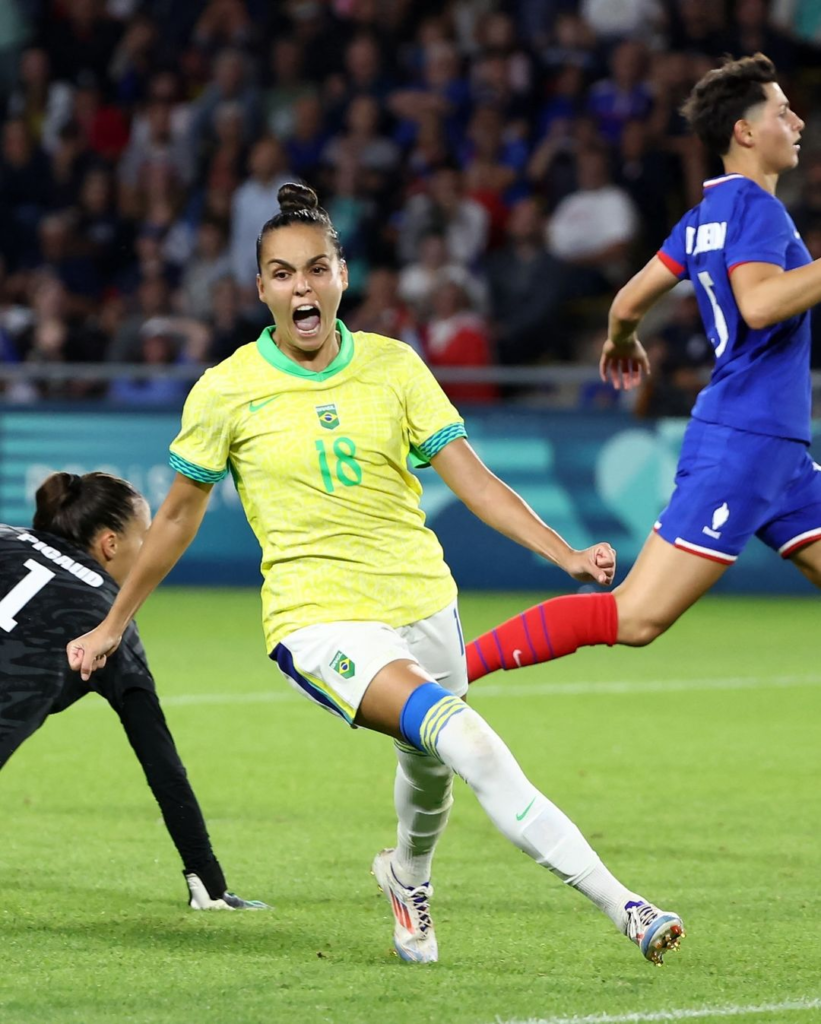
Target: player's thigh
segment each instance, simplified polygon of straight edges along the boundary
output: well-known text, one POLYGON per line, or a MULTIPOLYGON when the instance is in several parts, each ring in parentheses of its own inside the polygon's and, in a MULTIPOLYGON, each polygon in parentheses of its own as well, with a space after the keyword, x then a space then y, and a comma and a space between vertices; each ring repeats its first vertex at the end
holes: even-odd
POLYGON ((784 559, 789 559, 816 586, 821 587, 821 467, 805 452, 772 517, 758 533, 758 537, 784 559))
POLYGON ((800 549, 790 556, 791 560, 808 579, 821 590, 821 538, 800 549))
POLYGON ((625 580, 614 592, 618 610, 619 623, 617 642, 628 644, 639 644, 648 642, 671 625, 690 607, 714 585, 727 569, 727 565, 693 553, 669 543, 655 532, 648 537, 636 562, 625 580))
POLYGON ((405 627, 400 627, 397 631, 407 644, 412 655, 422 668, 428 681, 433 681, 457 696, 464 697, 468 689, 467 671, 464 638, 459 615, 457 602, 453 601, 447 607, 427 618, 405 627))
POLYGON ((394 629, 384 623, 344 621, 318 624, 298 630, 283 639, 271 654, 287 681, 302 695, 353 726, 362 724, 359 708, 372 682, 386 666, 399 662, 415 664, 415 658, 404 638, 394 629))

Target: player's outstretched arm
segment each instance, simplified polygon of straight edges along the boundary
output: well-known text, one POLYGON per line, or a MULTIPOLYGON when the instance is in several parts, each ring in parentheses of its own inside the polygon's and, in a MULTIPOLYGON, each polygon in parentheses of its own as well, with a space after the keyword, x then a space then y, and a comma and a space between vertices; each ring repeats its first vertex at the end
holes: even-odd
POLYGON ((494 529, 563 569, 576 580, 609 585, 614 578, 616 560, 615 550, 604 541, 581 551, 571 548, 560 535, 546 524, 520 496, 488 469, 464 439, 457 439, 448 444, 432 459, 431 464, 446 484, 475 515, 494 529))
POLYGON ((649 358, 635 334, 641 319, 661 296, 674 287, 679 280, 655 255, 617 294, 610 308, 608 320, 608 336, 604 344, 599 367, 602 380, 611 383, 615 389, 629 390, 639 385, 643 375, 650 373, 649 358))
POLYGON ((79 671, 83 680, 88 680, 92 672, 105 666, 107 657, 116 651, 124 631, 141 605, 176 563, 195 536, 205 513, 212 485, 197 482, 178 473, 167 496, 155 517, 134 566, 105 619, 93 630, 71 641, 67 646, 68 661, 72 670, 79 671))

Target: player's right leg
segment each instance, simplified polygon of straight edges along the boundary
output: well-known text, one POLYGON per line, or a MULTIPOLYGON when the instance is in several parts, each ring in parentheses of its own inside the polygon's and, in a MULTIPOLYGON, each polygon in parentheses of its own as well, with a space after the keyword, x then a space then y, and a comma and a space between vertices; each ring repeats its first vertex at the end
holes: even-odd
POLYGON ((468 644, 468 671, 471 682, 498 668, 510 669, 552 660, 574 652, 581 646, 604 644, 647 645, 672 625, 693 604, 711 588, 736 559, 751 536, 764 525, 795 471, 795 461, 807 455, 800 444, 693 420, 688 427, 678 467, 675 492, 625 581, 611 594, 572 595, 543 602, 468 644))
MULTIPOLYGON (((509 749, 483 718, 462 700, 428 678, 416 661, 398 660, 386 665, 375 675, 360 702, 355 723, 394 737, 441 761, 468 784, 495 826, 518 848, 562 880, 588 897, 653 963, 661 963, 665 950, 677 948, 684 931, 679 915, 661 910, 621 883, 608 870, 574 823, 527 779, 509 749)), ((378 858, 373 867, 382 888, 388 888, 399 908, 408 904, 390 876, 388 858, 378 858)))

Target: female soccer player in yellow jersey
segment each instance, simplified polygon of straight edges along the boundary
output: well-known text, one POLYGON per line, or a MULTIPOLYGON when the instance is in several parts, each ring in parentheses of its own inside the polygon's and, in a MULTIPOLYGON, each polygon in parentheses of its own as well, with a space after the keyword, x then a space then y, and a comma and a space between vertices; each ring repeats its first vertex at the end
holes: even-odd
POLYGON ((610 583, 616 558, 608 544, 574 551, 480 461, 467 443, 464 423, 421 360, 403 343, 369 333, 351 334, 336 315, 348 276, 337 233, 311 188, 290 184, 279 189, 280 212, 263 226, 257 244, 259 297, 273 315, 274 325, 199 379, 186 401, 181 431, 171 446, 171 463, 178 474, 150 529, 137 562, 105 621, 67 646, 70 664, 86 679, 112 653, 139 606, 180 557, 200 526, 213 484, 232 471, 247 517, 262 547, 264 629, 270 655, 293 687, 347 722, 386 734, 395 739, 398 761, 394 797, 399 820, 397 847, 377 854, 372 869, 393 910, 395 950, 406 960, 429 962, 439 958, 429 905, 432 852, 450 814, 453 773, 466 781, 497 828, 521 850, 592 900, 655 963, 683 934, 679 915, 661 911, 613 878, 574 824, 526 778, 502 740, 463 699, 468 681, 454 582, 419 506, 421 488, 407 467, 409 454, 429 463, 469 508, 491 526, 563 568, 576 580, 610 583))

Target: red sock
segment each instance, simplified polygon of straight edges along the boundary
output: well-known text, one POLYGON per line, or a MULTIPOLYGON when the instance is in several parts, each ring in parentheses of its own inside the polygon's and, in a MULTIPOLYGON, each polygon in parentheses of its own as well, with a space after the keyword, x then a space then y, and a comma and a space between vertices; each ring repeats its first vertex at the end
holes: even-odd
POLYGON ((604 644, 612 646, 617 638, 618 616, 615 598, 609 593, 564 596, 548 600, 528 609, 468 644, 466 650, 468 676, 470 683, 501 668, 506 670, 550 661, 573 653, 581 646, 604 644))

